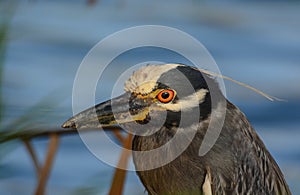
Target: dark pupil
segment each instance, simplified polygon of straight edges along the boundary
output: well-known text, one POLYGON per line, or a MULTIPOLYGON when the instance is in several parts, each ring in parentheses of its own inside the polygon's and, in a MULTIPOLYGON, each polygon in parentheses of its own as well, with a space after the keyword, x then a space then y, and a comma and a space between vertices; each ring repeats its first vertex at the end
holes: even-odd
POLYGON ((170 95, 169 92, 163 92, 161 96, 163 99, 167 99, 170 95))

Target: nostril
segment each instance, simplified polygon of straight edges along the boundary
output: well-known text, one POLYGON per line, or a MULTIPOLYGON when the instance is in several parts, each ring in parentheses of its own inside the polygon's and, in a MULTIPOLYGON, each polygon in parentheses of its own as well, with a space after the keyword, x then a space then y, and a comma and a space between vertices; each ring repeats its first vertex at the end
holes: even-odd
POLYGON ((139 113, 137 112, 139 112, 146 107, 143 106, 138 104, 133 104, 129 109, 129 111, 131 115, 135 115, 139 113))

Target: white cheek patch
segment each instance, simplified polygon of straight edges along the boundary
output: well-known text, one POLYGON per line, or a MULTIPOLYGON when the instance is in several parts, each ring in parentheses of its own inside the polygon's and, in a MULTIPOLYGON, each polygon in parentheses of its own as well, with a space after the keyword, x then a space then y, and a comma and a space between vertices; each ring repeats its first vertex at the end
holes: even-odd
POLYGON ((160 104, 157 106, 162 107, 165 109, 177 112, 180 111, 188 110, 192 108, 197 106, 204 101, 205 98, 208 91, 207 89, 201 89, 196 92, 182 99, 175 103, 164 104, 160 104))

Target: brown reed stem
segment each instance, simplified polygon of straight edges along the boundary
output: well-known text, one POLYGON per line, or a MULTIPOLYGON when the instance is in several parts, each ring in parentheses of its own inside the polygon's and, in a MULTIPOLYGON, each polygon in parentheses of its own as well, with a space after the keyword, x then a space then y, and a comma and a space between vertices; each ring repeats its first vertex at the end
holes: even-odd
POLYGON ((49 139, 49 143, 48 150, 46 158, 45 163, 40 172, 40 175, 36 191, 35 190, 35 195, 41 195, 45 194, 45 189, 48 178, 52 167, 53 161, 55 157, 56 152, 58 148, 59 142, 59 136, 56 134, 51 134, 49 139))
POLYGON ((119 140, 122 145, 125 143, 126 139, 127 138, 123 138, 125 137, 121 134, 120 130, 116 129, 112 131, 114 132, 113 133, 118 140, 119 140))
POLYGON ((126 138, 124 143, 123 146, 124 147, 122 152, 118 163, 118 167, 122 167, 121 169, 116 167, 115 172, 111 186, 110 190, 109 195, 121 195, 123 191, 125 179, 127 171, 127 170, 123 169, 126 168, 128 163, 128 160, 131 154, 130 150, 131 146, 132 138, 132 134, 128 134, 127 138, 126 138))
POLYGON ((40 174, 40 165, 38 161, 38 159, 35 152, 33 147, 32 146, 30 142, 30 140, 23 140, 23 142, 33 162, 36 172, 37 178, 39 178, 40 174))

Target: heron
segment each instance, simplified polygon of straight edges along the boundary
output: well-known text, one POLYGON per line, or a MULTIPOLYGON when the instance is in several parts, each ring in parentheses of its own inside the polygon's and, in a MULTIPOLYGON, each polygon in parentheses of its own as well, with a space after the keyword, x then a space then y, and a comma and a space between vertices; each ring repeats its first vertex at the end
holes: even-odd
POLYGON ((72 117, 63 124, 63 128, 98 128, 118 125, 125 129, 134 129, 134 136, 132 143, 133 159, 137 173, 148 194, 203 194, 207 195, 218 194, 270 194, 287 195, 291 193, 283 174, 276 162, 242 111, 226 98, 215 78, 194 67, 182 64, 155 64, 145 66, 134 72, 124 85, 125 93, 109 100, 87 109, 72 117), (215 131, 217 136, 205 154, 199 156, 199 149, 202 145, 208 131, 215 131), (147 151, 154 151, 161 148, 165 149, 150 155, 145 155, 147 151), (177 141, 172 143, 175 137, 177 141))

